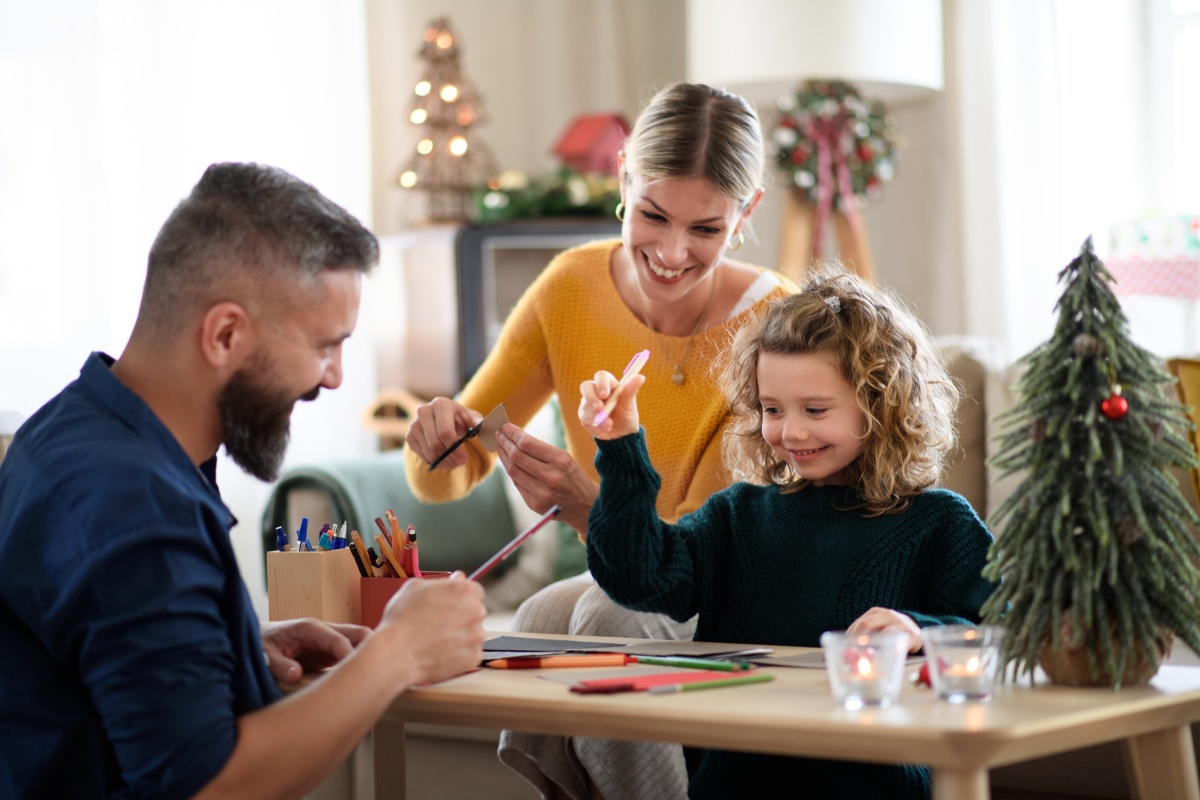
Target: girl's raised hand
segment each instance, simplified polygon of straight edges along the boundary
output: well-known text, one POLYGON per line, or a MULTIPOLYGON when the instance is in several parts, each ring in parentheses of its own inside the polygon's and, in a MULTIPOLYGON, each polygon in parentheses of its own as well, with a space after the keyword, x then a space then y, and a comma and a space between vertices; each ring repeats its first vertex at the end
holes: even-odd
POLYGON ((580 424, 596 438, 609 440, 636 433, 640 426, 635 394, 645 381, 645 376, 637 374, 627 376, 624 384, 618 389, 618 379, 611 372, 599 371, 592 380, 583 382, 580 387, 581 399, 578 414, 580 424))
POLYGON ((855 634, 878 632, 902 632, 910 634, 909 652, 915 653, 922 648, 922 638, 921 629, 911 617, 891 609, 879 607, 872 607, 852 623, 847 630, 848 633, 855 634))

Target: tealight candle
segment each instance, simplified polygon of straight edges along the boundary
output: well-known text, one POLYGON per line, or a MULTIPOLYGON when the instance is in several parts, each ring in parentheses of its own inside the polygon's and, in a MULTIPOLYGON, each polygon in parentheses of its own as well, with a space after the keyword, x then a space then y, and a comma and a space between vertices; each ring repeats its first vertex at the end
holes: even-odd
POLYGON ((904 666, 909 644, 909 636, 905 633, 884 633, 852 634, 831 631, 822 635, 821 642, 833 694, 846 708, 854 709, 869 705, 887 706, 898 696, 902 682, 904 666))
POLYGON ((1005 632, 1004 628, 995 626, 960 626, 927 627, 923 632, 924 646, 930 666, 929 672, 932 685, 938 696, 951 702, 963 702, 969 700, 989 700, 994 693, 996 684, 1001 671, 1002 647, 1005 632))

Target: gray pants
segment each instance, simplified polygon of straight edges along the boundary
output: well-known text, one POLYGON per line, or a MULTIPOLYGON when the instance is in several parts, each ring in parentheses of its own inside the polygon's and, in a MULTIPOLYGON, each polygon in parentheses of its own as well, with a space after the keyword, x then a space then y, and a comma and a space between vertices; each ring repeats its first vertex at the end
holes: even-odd
MULTIPOLYGON (((498 756, 503 763, 529 781, 545 800, 554 797, 551 782, 558 785, 573 800, 589 800, 593 784, 607 800, 670 800, 687 797, 687 778, 681 747, 675 744, 658 744, 578 737, 564 737, 506 731, 501 734, 498 756)), ((588 573, 549 585, 523 602, 517 612, 513 630, 532 633, 569 633, 574 635, 689 640, 694 636, 696 619, 680 624, 663 615, 633 611, 615 604, 595 583, 588 573)))

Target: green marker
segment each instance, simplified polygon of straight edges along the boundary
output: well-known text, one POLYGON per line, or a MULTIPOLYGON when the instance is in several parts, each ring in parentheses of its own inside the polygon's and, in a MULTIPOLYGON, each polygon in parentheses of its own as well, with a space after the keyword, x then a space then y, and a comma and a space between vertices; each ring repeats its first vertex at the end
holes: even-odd
POLYGON ((685 657, 669 657, 631 656, 638 663, 679 667, 687 667, 723 671, 738 671, 752 668, 752 666, 735 662, 709 659, 685 657))
POLYGON ((648 693, 670 693, 751 683, 768 682, 774 679, 774 675, 767 673, 705 681, 701 681, 676 684, 666 684, 658 686, 653 686, 648 689, 648 693))

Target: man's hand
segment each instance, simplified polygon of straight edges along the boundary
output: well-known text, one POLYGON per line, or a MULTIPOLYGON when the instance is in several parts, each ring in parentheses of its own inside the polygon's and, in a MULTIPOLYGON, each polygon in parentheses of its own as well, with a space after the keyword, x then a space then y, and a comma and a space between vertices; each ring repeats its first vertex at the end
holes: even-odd
MULTIPOLYGON (((406 436, 406 446, 416 452, 427 464, 433 462, 472 427, 482 419, 482 415, 446 397, 437 397, 429 402, 418 406, 406 436)), ((464 449, 460 448, 449 454, 437 468, 453 469, 467 464, 467 455, 464 449)))
POLYGON ((901 632, 910 634, 909 652, 915 653, 922 648, 922 636, 920 628, 913 619, 894 610, 878 607, 872 607, 852 623, 846 631, 852 634, 858 634, 876 632, 901 632))
POLYGON ((294 683, 299 680, 304 671, 321 669, 334 665, 349 655, 358 644, 370 633, 370 629, 359 625, 326 623, 310 618, 264 624, 262 635, 263 647, 272 676, 279 682, 294 683))
POLYGON ((599 493, 599 486, 586 475, 569 453, 529 434, 515 424, 507 423, 496 433, 497 451, 502 465, 528 507, 540 515, 557 503, 563 509, 556 517, 581 533, 586 533, 587 516, 599 493))
POLYGON ((485 637, 482 625, 486 612, 483 589, 477 582, 466 580, 462 572, 456 572, 448 579, 416 579, 407 581, 386 606, 377 633, 392 629, 411 667, 407 685, 445 680, 478 666, 482 659, 482 645, 485 637))

